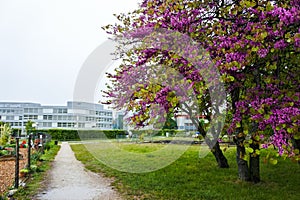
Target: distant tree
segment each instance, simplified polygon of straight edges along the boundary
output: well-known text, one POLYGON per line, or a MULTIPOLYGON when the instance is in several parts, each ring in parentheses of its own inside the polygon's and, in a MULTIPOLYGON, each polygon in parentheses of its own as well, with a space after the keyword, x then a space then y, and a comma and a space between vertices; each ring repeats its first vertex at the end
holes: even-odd
POLYGON ((27 134, 27 135, 31 133, 37 129, 34 127, 35 122, 29 120, 29 122, 28 120, 25 126, 25 130, 27 134))
POLYGON ((172 113, 169 113, 166 118, 166 120, 162 129, 178 129, 177 123, 176 120, 173 119, 173 117, 172 113))

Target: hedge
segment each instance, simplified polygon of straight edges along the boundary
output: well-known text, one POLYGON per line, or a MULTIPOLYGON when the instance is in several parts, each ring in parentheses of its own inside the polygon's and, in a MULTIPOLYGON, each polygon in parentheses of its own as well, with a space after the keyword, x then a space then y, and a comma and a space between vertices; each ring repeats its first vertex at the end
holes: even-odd
POLYGON ((51 135, 53 141, 54 140, 65 141, 87 139, 96 139, 103 138, 114 139, 119 135, 126 135, 126 131, 124 130, 79 130, 59 129, 50 129, 46 130, 38 129, 40 130, 35 130, 31 131, 34 133, 41 132, 51 135))
POLYGON ((132 134, 134 135, 138 135, 138 136, 142 135, 147 136, 166 136, 166 133, 169 133, 169 136, 173 136, 184 131, 180 130, 174 129, 162 129, 160 130, 131 130, 132 134))
MULTIPOLYGON (((111 130, 81 130, 59 129, 48 129, 46 130, 40 129, 38 130, 34 130, 32 131, 34 134, 38 132, 42 132, 51 135, 52 139, 52 140, 67 141, 73 141, 87 139, 104 139, 106 138, 111 139, 115 139, 123 135, 124 136, 128 134, 126 130, 117 130, 119 129, 111 130)), ((147 136, 165 136, 168 131, 169 135, 169 136, 173 136, 177 134, 182 132, 181 130, 171 129, 164 129, 160 130, 131 130, 131 131, 133 135, 142 136, 140 135, 147 136)))

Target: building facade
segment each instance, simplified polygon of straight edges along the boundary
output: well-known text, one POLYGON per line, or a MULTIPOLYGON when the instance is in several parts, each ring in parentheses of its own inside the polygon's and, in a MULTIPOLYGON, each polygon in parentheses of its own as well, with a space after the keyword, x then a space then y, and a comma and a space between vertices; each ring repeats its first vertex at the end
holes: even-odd
POLYGON ((70 101, 64 106, 44 106, 40 104, 36 103, 29 103, 7 102, 0 102, 0 121, 5 122, 10 124, 12 128, 24 130, 26 124, 29 120, 35 123, 37 129, 50 129, 54 128, 71 129, 93 129, 108 130, 113 128, 113 115, 111 110, 105 109, 103 105, 83 102, 76 102, 70 101))
MULTIPOLYGON (((179 113, 181 114, 177 114, 175 117, 177 123, 178 129, 179 130, 193 131, 197 131, 197 127, 192 123, 192 121, 188 115, 183 113, 179 113)), ((200 116, 197 118, 204 121, 202 122, 206 124, 210 122, 206 119, 205 120, 205 116, 200 116)))

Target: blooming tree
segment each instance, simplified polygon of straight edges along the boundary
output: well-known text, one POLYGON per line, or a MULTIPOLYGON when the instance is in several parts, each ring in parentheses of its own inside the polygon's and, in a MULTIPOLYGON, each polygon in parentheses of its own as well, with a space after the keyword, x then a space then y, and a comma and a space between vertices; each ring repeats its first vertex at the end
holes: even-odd
MULTIPOLYGON (((136 114, 130 119, 141 125, 151 118, 149 106, 157 104, 161 106, 168 112, 176 112, 179 108, 189 114, 201 133, 205 136, 206 130, 197 119, 197 114, 204 114, 210 119, 213 113, 220 112, 220 99, 212 98, 210 91, 215 90, 210 83, 213 79, 205 78, 208 73, 203 69, 211 69, 211 64, 220 72, 222 80, 226 87, 228 102, 231 107, 228 113, 230 117, 230 124, 227 131, 234 136, 237 145, 239 170, 240 179, 259 182, 259 150, 261 142, 266 149, 270 144, 277 148, 279 156, 292 157, 299 160, 296 142, 299 138, 300 95, 299 91, 300 11, 300 0, 285 1, 255 0, 226 0, 216 1, 204 0, 200 1, 184 0, 144 0, 141 4, 139 9, 131 13, 117 16, 122 24, 109 25, 105 28, 107 32, 117 37, 130 37, 139 41, 152 31, 162 29, 187 35, 190 40, 181 39, 183 44, 187 44, 193 53, 196 46, 191 45, 191 40, 197 42, 209 55, 202 59, 204 54, 193 56, 195 60, 201 60, 200 64, 186 57, 187 48, 181 47, 185 51, 168 51, 160 46, 151 45, 123 50, 121 45, 119 54, 123 59, 123 63, 117 70, 117 75, 109 75, 113 80, 113 86, 107 92, 113 103, 119 107, 126 107, 136 114), (169 66, 176 71, 180 78, 174 78, 179 82, 168 84, 149 84, 150 77, 148 72, 162 65, 169 66), (250 178, 248 170, 248 157, 250 161, 250 178), (198 65, 204 66, 200 71, 198 65)), ((275 159, 271 157, 271 162, 276 163, 275 159)), ((177 76, 172 74, 171 79, 177 76)), ((209 77, 215 77, 214 73, 209 77)))

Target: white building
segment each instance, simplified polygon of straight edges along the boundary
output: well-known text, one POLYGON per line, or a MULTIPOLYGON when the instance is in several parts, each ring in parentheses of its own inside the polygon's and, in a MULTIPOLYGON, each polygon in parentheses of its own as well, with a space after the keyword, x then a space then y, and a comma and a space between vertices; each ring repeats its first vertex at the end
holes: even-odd
POLYGON ((113 118, 111 110, 105 109, 103 105, 83 102, 77 102, 69 101, 66 106, 44 106, 40 104, 36 103, 29 103, 7 102, 0 102, 0 121, 6 122, 10 124, 12 128, 16 128, 24 130, 26 124, 29 120, 35 122, 38 129, 50 129, 54 128, 73 129, 113 129, 113 118))
MULTIPOLYGON (((192 121, 188 115, 183 113, 179 113, 181 114, 176 114, 175 118, 177 123, 178 129, 179 130, 193 131, 197 131, 197 127, 192 123, 192 121)), ((202 119, 204 123, 209 123, 207 119, 205 119, 205 116, 201 116, 203 115, 199 116, 197 120, 202 119)))

